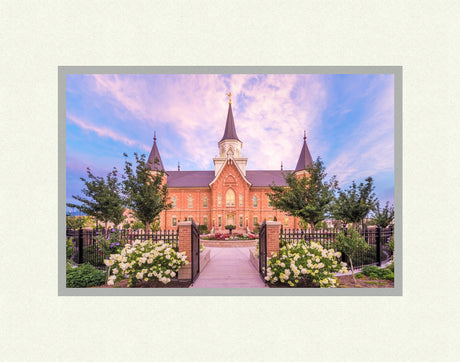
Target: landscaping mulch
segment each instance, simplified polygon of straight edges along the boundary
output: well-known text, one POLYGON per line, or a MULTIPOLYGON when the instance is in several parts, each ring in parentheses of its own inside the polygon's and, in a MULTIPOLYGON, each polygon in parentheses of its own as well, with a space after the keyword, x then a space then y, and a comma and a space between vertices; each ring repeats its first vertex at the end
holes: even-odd
MULTIPOLYGON (((139 282, 135 287, 129 289, 138 288, 189 288, 191 284, 191 281, 184 281, 172 280, 170 283, 164 284, 158 281, 143 282, 139 282)), ((96 288, 127 288, 128 281, 126 280, 113 284, 115 285, 109 285, 105 284, 96 288)))
POLYGON ((356 285, 354 284, 352 275, 346 275, 337 277, 338 281, 338 288, 394 288, 394 281, 390 280, 371 279, 370 277, 365 276, 361 279, 356 278, 356 285))
MULTIPOLYGON (((372 279, 366 276, 362 279, 356 278, 356 287, 353 281, 352 275, 345 275, 337 277, 338 288, 394 288, 394 281, 386 280, 372 279)), ((274 284, 270 283, 267 283, 268 287, 273 288, 319 288, 319 285, 310 282, 310 283, 301 280, 297 286, 298 287, 291 287, 286 283, 282 283, 278 282, 274 284)))
POLYGON ((268 282, 269 283, 265 283, 271 288, 319 288, 319 285, 310 281, 307 281, 303 279, 301 279, 296 287, 292 287, 285 283, 278 282, 273 284, 268 282))

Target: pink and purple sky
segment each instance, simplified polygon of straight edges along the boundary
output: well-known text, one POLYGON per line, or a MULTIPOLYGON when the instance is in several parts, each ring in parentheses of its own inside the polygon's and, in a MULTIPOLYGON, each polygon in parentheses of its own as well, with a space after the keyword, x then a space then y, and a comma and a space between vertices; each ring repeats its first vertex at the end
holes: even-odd
POLYGON ((66 201, 73 202, 72 195, 81 194, 82 182, 79 177, 86 177, 86 166, 99 176, 104 176, 115 166, 122 172, 124 162, 123 151, 132 156, 134 152, 149 154, 155 130, 159 149, 166 170, 176 170, 179 161, 182 170, 213 170, 212 159, 218 152, 217 143, 223 135, 228 107, 228 91, 232 92, 232 107, 238 136, 243 143, 242 153, 248 158, 248 169, 280 169, 281 160, 286 171, 295 168, 303 142, 303 131, 307 131, 307 141, 313 160, 320 156, 324 162, 329 176, 336 175, 341 188, 347 188, 353 179, 359 183, 369 176, 374 178, 378 199, 383 203, 394 200, 394 76, 381 74, 315 75, 248 74, 202 75, 183 74, 121 75, 76 74, 67 76, 66 93, 66 161, 67 182, 66 201))

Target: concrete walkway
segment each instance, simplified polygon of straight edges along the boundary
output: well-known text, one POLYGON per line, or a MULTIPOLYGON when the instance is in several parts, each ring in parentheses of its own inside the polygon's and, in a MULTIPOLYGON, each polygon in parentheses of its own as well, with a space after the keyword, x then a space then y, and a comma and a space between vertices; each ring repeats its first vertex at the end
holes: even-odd
POLYGON ((209 263, 203 271, 199 275, 197 279, 190 288, 262 288, 266 287, 256 268, 252 264, 249 259, 249 247, 222 248, 216 247, 207 247, 211 252, 211 258, 209 263))

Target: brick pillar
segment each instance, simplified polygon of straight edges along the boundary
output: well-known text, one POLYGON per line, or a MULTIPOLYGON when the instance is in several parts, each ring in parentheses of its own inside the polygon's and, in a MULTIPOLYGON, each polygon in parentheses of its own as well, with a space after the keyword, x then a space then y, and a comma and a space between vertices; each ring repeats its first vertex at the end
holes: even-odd
POLYGON ((191 280, 191 254, 192 256, 191 249, 191 221, 184 221, 178 223, 178 238, 179 252, 185 252, 187 257, 188 264, 179 269, 178 276, 178 280, 191 280))
POLYGON ((275 253, 279 256, 279 237, 281 225, 281 222, 273 221, 266 221, 267 245, 267 256, 272 258, 272 254, 275 253))

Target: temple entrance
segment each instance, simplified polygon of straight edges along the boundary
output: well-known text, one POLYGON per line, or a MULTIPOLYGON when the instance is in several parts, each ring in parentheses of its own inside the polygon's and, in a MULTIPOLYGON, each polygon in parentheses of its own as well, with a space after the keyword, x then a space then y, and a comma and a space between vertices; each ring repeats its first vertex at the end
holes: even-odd
POLYGON ((235 225, 235 218, 234 214, 228 214, 226 218, 226 225, 235 225))

